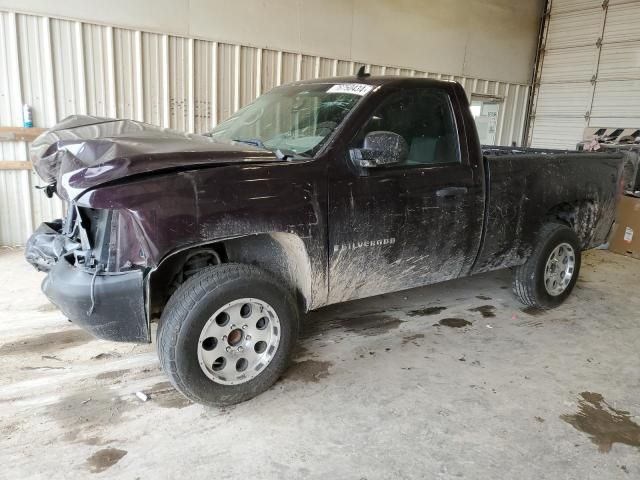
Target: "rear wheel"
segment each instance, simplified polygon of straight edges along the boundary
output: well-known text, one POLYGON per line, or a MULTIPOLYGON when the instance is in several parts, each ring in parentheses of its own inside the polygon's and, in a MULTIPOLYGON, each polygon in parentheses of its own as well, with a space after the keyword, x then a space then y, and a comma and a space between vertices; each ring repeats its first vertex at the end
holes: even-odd
POLYGON ((228 405, 248 400, 269 388, 285 370, 297 338, 298 326, 298 312, 291 293, 287 291, 269 274, 253 266, 234 264, 225 264, 204 269, 188 279, 172 296, 163 313, 157 333, 158 350, 161 365, 173 385, 188 398, 196 402, 212 405, 228 405))
POLYGON ((566 225, 557 223, 548 223, 541 228, 538 238, 538 242, 526 263, 514 269, 513 280, 513 291, 523 304, 537 308, 544 309, 553 308, 561 304, 570 294, 573 289, 578 278, 581 260, 581 254, 579 241, 574 231, 566 225))

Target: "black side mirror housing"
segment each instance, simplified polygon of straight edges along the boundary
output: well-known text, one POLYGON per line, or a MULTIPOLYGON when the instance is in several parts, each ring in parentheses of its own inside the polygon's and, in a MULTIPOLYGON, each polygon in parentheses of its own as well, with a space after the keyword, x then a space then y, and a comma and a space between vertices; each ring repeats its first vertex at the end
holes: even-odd
POLYGON ((368 168, 384 166, 401 163, 407 160, 408 156, 408 147, 406 142, 401 135, 387 131, 372 131, 365 136, 363 148, 350 150, 351 159, 359 166, 368 168))

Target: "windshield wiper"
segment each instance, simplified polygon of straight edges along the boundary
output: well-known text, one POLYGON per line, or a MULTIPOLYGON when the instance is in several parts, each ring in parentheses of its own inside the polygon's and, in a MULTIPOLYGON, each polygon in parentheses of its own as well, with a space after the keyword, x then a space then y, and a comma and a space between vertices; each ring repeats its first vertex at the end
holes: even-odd
POLYGON ((274 153, 279 160, 289 161, 289 160, 293 158, 293 154, 287 151, 286 153, 284 152, 280 149, 275 149, 274 153))
POLYGON ((296 153, 295 151, 287 149, 277 148, 279 149, 274 150, 274 153, 279 160, 290 161, 296 159, 305 159, 309 158, 309 155, 305 153, 296 153))
POLYGON ((273 151, 277 158, 280 160, 290 161, 296 158, 305 158, 306 155, 297 153, 293 150, 278 148, 274 150, 265 146, 261 139, 255 138, 235 138, 231 140, 239 143, 243 143, 267 150, 273 151))
POLYGON ((257 138, 233 138, 232 141, 246 144, 258 147, 258 148, 267 149, 261 140, 257 138))

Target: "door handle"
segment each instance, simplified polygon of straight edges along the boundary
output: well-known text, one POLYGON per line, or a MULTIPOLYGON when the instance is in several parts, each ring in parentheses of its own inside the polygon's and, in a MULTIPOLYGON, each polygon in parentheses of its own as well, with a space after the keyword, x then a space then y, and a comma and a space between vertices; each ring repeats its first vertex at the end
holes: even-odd
POLYGON ((468 192, 468 187, 448 187, 436 191, 436 196, 440 199, 448 199, 453 198, 464 195, 468 192))

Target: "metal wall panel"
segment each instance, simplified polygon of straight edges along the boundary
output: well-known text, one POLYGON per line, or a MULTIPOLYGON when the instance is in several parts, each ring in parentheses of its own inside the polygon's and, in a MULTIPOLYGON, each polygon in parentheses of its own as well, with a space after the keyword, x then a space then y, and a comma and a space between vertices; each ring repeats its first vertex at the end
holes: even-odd
MULTIPOLYGON (((319 58, 318 75, 319 78, 330 77, 334 75, 333 72, 334 65, 338 65, 336 61, 326 58, 319 58)), ((379 75, 380 73, 373 68, 371 71, 372 74, 379 75)), ((379 69, 382 67, 374 67, 379 69)))
POLYGON ((3 171, 1 176, 0 185, 0 201, 2 205, 0 233, 6 239, 3 243, 8 245, 20 243, 28 232, 31 205, 27 213, 23 205, 23 201, 28 197, 29 176, 27 171, 3 171))
POLYGON ((282 79, 281 84, 286 84, 300 79, 300 73, 298 69, 298 58, 303 56, 300 54, 284 52, 282 56, 282 79))
MULTIPOLYGON (((52 19, 50 24, 51 38, 51 46, 55 91, 54 98, 56 102, 56 115, 58 119, 74 114, 86 114, 87 110, 85 90, 85 78, 84 59, 81 35, 81 23, 52 19)), ((36 123, 33 125, 47 125, 43 123, 36 123)), ((23 36, 18 38, 22 42, 23 36)), ((34 114, 38 113, 34 108, 34 114)))
MULTIPOLYGON (((0 117, 1 125, 20 125, 22 120, 22 83, 35 84, 35 82, 23 82, 21 76, 25 69, 20 67, 20 58, 19 54, 21 47, 18 38, 18 25, 21 20, 18 16, 12 13, 3 13, 0 17, 0 65, 7 65, 6 69, 0 69, 0 117)), ((29 173, 25 171, 0 171, 0 236, 2 240, 1 244, 20 244, 31 229, 31 206, 29 173)), ((24 160, 28 159, 26 145, 19 142, 0 142, 0 161, 7 160, 24 160)))
MULTIPOLYGON (((16 27, 16 15, 9 13, 0 13, 0 65, 4 65, 7 67, 0 70, 0 122, 4 125, 20 125, 22 119, 21 112, 22 98, 21 84, 22 82, 20 64, 18 57, 18 47, 16 27)), ((10 154, 16 146, 11 142, 0 142, 0 148, 5 154, 10 154)))
POLYGON ((192 69, 193 61, 192 54, 193 40, 171 36, 169 40, 169 91, 170 113, 170 125, 176 129, 191 132, 193 131, 192 117, 190 112, 193 87, 192 84, 192 69))
POLYGON ((218 121, 228 118, 239 106, 238 92, 235 87, 237 85, 236 78, 236 47, 232 45, 219 43, 218 45, 217 56, 218 60, 217 101, 218 106, 217 117, 218 121))
POLYGON ((170 123, 169 112, 170 107, 169 96, 169 72, 168 68, 169 62, 169 49, 168 36, 149 33, 142 33, 142 82, 144 86, 143 91, 143 117, 147 122, 169 128, 170 123))
POLYGON ((504 115, 499 115, 498 122, 498 126, 496 134, 497 144, 502 145, 522 145, 522 140, 524 131, 526 110, 526 106, 529 96, 529 86, 506 84, 507 91, 504 96, 505 100, 504 104, 504 115))
POLYGON ((240 48, 240 58, 238 74, 239 102, 239 107, 242 108, 254 100, 258 95, 258 86, 261 82, 258 76, 258 70, 259 57, 262 50, 244 46, 240 48))
POLYGON ((110 107, 114 102, 115 98, 110 96, 115 94, 110 87, 109 83, 113 75, 110 71, 113 65, 108 58, 110 54, 110 39, 108 27, 88 24, 82 24, 83 62, 85 71, 87 114, 104 117, 112 114, 110 107))
MULTIPOLYGON (((353 75, 356 71, 354 62, 350 61, 338 60, 336 75, 339 76, 346 76, 353 75)), ((397 69, 390 69, 387 74, 395 75, 399 75, 399 68, 397 71, 393 71, 397 69)))
POLYGON ((300 71, 299 76, 299 80, 306 80, 310 79, 317 78, 315 74, 315 61, 316 57, 311 56, 307 55, 300 55, 299 58, 300 65, 299 70, 300 71))
POLYGON ((143 114, 141 93, 142 89, 141 67, 136 60, 141 57, 141 37, 137 32, 118 28, 113 31, 114 41, 115 71, 116 105, 116 116, 123 118, 141 119, 143 114))
POLYGON ((23 102, 32 106, 34 111, 39 113, 41 118, 34 118, 34 121, 44 124, 49 124, 55 121, 55 108, 53 112, 50 103, 55 98, 51 56, 39 54, 42 49, 47 49, 49 31, 48 33, 47 19, 27 16, 17 16, 17 34, 26 40, 18 43, 20 60, 19 64, 23 102))
MULTIPOLYGON (((319 57, 304 53, 209 41, 111 26, 0 11, 0 64, 9 67, 0 71, 0 125, 19 127, 22 123, 22 104, 27 103, 33 107, 34 127, 48 127, 72 113, 137 119, 166 127, 194 132, 205 132, 260 95, 279 85, 303 79, 353 75, 363 65, 374 75, 404 75, 460 81, 470 99, 474 95, 489 96, 501 102, 496 138, 503 146, 521 142, 529 86, 432 72, 424 72, 393 65, 372 65, 344 59, 319 57)), ((22 244, 35 226, 42 221, 63 216, 62 205, 58 199, 48 199, 34 187, 40 183, 35 172, 0 170, 0 244, 22 244)), ((28 160, 28 145, 21 142, 0 142, 0 160, 28 160)))
POLYGON ((194 129, 195 133, 202 133, 210 130, 212 123, 212 112, 215 107, 214 98, 213 83, 212 78, 215 73, 213 67, 215 43, 203 41, 195 41, 194 50, 194 129))
POLYGON ((282 59, 282 52, 274 51, 275 50, 262 49, 261 68, 261 91, 266 92, 281 84, 281 72, 280 67, 282 59))

